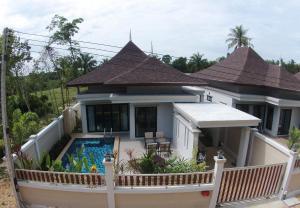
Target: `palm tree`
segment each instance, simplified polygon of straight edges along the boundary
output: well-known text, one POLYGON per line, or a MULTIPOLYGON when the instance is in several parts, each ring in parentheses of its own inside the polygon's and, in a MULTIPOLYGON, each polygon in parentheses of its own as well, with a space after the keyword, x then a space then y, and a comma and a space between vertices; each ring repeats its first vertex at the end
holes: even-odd
POLYGON ((190 59, 188 63, 188 67, 190 72, 194 72, 208 67, 209 65, 208 60, 202 57, 205 55, 197 53, 196 53, 194 54, 190 57, 190 59))
POLYGON ((77 59, 77 63, 79 68, 83 69, 84 73, 84 74, 90 71, 95 67, 96 67, 97 63, 97 62, 94 58, 94 57, 86 53, 80 53, 78 58, 77 59))
POLYGON ((234 28, 231 28, 230 31, 231 31, 228 35, 228 40, 227 38, 226 43, 228 43, 228 49, 232 48, 234 47, 235 49, 244 46, 253 46, 251 43, 251 38, 250 38, 246 36, 248 31, 248 30, 243 28, 243 25, 239 25, 234 28))

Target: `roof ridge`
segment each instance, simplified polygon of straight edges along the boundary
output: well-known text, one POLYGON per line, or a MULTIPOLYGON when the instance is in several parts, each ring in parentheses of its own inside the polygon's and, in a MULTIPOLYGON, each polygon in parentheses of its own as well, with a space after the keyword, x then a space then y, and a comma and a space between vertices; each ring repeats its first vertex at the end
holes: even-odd
POLYGON ((117 78, 118 78, 124 75, 137 69, 137 67, 138 67, 144 63, 144 62, 150 58, 148 55, 147 57, 133 68, 118 75, 104 82, 104 83, 108 83, 116 79, 117 78))

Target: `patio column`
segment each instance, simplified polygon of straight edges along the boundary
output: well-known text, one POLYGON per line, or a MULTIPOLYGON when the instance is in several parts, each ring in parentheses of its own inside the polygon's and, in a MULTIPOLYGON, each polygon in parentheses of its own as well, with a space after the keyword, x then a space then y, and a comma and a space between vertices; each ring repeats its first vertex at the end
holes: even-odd
POLYGON ((87 124, 86 109, 86 105, 82 103, 80 103, 81 112, 82 128, 82 133, 86 133, 88 132, 87 128, 87 124))
POLYGON ((250 128, 248 127, 242 127, 241 132, 241 134, 239 148, 237 159, 237 164, 235 164, 239 167, 241 167, 245 166, 246 160, 248 149, 249 142, 250 136, 250 128))

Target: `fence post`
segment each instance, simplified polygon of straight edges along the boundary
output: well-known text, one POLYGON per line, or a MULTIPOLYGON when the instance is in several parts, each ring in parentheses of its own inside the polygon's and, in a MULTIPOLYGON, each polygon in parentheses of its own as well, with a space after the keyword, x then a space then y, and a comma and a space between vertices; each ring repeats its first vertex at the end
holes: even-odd
POLYGON ((209 208, 215 208, 217 204, 218 197, 221 183, 222 176, 225 162, 226 162, 226 160, 223 155, 218 154, 220 155, 216 156, 214 156, 215 163, 214 170, 214 179, 213 177, 214 188, 210 202, 209 208))
POLYGON ((103 163, 105 167, 105 179, 107 190, 107 198, 108 208, 115 208, 115 204, 114 189, 114 179, 113 162, 113 158, 109 159, 111 160, 104 159, 103 162, 103 163))
POLYGON ((286 169, 284 175, 284 177, 282 183, 281 189, 279 193, 279 198, 282 200, 284 200, 286 197, 289 184, 290 180, 292 176, 292 174, 294 170, 295 163, 298 155, 298 153, 293 151, 294 150, 290 150, 290 154, 289 159, 287 163, 286 169))
POLYGON ((56 119, 58 129, 59 139, 60 140, 62 136, 61 130, 61 126, 60 119, 58 116, 56 119))
POLYGON ((36 154, 37 161, 40 161, 41 159, 40 151, 38 143, 38 135, 32 135, 31 134, 30 139, 33 140, 35 150, 36 154))

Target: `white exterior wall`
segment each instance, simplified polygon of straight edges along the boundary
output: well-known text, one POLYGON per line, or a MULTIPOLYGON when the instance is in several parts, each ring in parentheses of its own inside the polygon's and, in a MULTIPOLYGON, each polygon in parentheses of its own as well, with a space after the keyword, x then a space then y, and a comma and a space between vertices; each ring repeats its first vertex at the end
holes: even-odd
POLYGON ((193 149, 198 147, 198 143, 199 131, 198 129, 194 128, 193 124, 185 120, 184 118, 177 114, 175 114, 174 117, 174 129, 173 142, 175 153, 186 159, 192 159, 193 155, 193 149))
POLYGON ((228 105, 229 106, 233 106, 233 98, 230 96, 216 91, 205 88, 204 96, 203 101, 206 102, 210 102, 208 101, 207 100, 207 95, 213 96, 212 97, 212 102, 214 102, 228 105))

